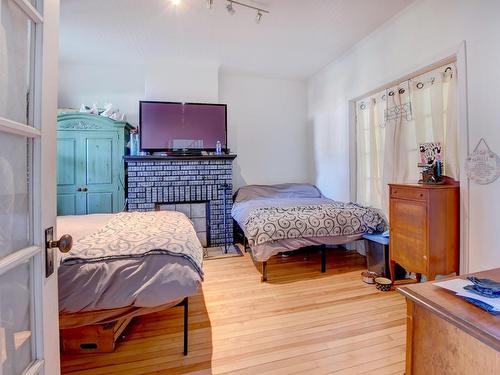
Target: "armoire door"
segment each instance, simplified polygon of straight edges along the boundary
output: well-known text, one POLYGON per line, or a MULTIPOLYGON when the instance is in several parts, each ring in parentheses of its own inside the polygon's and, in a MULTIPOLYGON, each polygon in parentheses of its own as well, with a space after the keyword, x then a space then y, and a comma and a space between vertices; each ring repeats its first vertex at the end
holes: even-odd
POLYGON ((57 197, 58 215, 82 215, 86 214, 119 212, 122 208, 119 201, 120 179, 121 175, 120 170, 121 163, 118 142, 118 133, 109 131, 90 131, 86 132, 60 131, 58 135, 57 156, 58 160, 57 171, 57 187, 58 193, 57 197))
POLYGON ((83 139, 74 132, 58 132, 57 141, 57 216, 72 215, 79 215, 86 214, 86 201, 85 196, 82 191, 82 186, 85 182, 85 163, 82 157, 83 153, 83 139))
POLYGON ((84 191, 86 210, 88 214, 117 212, 121 210, 118 203, 118 193, 120 181, 120 172, 118 167, 121 163, 119 159, 118 140, 118 134, 114 132, 101 131, 103 132, 89 132, 84 135, 83 141, 85 165, 85 182, 82 188, 84 191))

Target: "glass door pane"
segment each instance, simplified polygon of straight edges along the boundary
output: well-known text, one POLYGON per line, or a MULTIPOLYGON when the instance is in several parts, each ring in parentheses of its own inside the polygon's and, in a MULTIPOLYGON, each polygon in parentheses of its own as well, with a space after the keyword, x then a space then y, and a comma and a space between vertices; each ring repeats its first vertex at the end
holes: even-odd
POLYGON ((32 69, 34 53, 33 43, 32 42, 33 38, 34 24, 13 0, 0 0, 0 117, 21 123, 31 125, 32 121, 30 93, 30 89, 32 78, 32 69))
MULTIPOLYGON (((41 248, 33 246, 33 211, 39 212, 42 204, 33 200, 33 168, 38 166, 33 160, 34 144, 41 133, 27 129, 25 125, 33 126, 33 105, 32 94, 35 83, 35 42, 42 40, 34 35, 39 32, 42 19, 38 13, 31 8, 29 4, 41 6, 42 1, 25 0, 21 7, 13 0, 0 0, 0 375, 20 375, 29 371, 33 374, 39 373, 43 365, 43 348, 38 337, 42 338, 42 291, 41 248)), ((37 192, 42 188, 37 184, 37 192)), ((37 243, 42 241, 37 237, 37 243)))
POLYGON ((32 306, 31 268, 30 263, 25 263, 5 273, 0 275, 0 374, 5 375, 21 375, 34 359, 32 341, 32 306))
POLYGON ((28 141, 26 137, 18 136, 5 133, 0 133, 0 260, 7 255, 31 245, 30 230, 30 211, 28 177, 29 166, 28 153, 28 141))

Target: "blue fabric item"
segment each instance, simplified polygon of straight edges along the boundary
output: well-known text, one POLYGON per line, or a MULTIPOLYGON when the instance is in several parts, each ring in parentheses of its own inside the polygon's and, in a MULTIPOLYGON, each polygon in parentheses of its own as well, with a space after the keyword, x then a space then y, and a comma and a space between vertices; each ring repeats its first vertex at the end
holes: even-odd
POLYGON ((383 233, 381 234, 367 234, 363 235, 363 238, 383 245, 389 245, 389 237, 384 236, 383 233))
POLYGON ((489 279, 480 279, 473 276, 466 278, 475 285, 468 285, 463 288, 471 292, 485 297, 494 298, 500 298, 500 283, 489 279))
POLYGON ((473 298, 467 297, 461 297, 463 298, 468 302, 484 310, 493 315, 500 315, 500 311, 494 310, 494 308, 490 305, 484 302, 477 300, 473 298))

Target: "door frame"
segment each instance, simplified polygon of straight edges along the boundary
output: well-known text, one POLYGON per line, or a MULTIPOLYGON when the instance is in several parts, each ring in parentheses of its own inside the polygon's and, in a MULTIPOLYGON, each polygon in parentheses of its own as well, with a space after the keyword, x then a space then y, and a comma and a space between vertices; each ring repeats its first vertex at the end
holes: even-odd
MULTIPOLYGON (((54 227, 57 235, 56 218, 56 138, 58 98, 59 34, 60 0, 44 0, 43 13, 44 18, 42 43, 43 49, 43 54, 39 71, 41 75, 41 83, 38 87, 41 99, 39 111, 43 132, 43 136, 39 145, 41 155, 40 162, 40 186, 39 193, 43 209, 40 215, 40 224, 36 228, 40 229, 39 237, 44 240, 46 228, 54 227)), ((45 361, 43 374, 50 375, 60 373, 59 320, 58 289, 58 279, 59 251, 54 251, 54 272, 50 277, 45 278, 43 260, 41 266, 42 271, 43 327, 43 356, 45 361)))
POLYGON ((455 63, 457 71, 457 91, 459 146, 458 151, 460 163, 460 223, 459 274, 465 274, 469 272, 469 256, 470 222, 469 218, 470 206, 470 183, 465 168, 465 161, 470 151, 468 103, 467 56, 466 42, 462 41, 456 46, 426 60, 419 64, 396 75, 389 81, 366 93, 356 96, 348 101, 349 131, 349 187, 351 200, 355 201, 356 195, 357 162, 356 157, 357 144, 356 139, 356 102, 368 96, 387 88, 450 63, 455 63))

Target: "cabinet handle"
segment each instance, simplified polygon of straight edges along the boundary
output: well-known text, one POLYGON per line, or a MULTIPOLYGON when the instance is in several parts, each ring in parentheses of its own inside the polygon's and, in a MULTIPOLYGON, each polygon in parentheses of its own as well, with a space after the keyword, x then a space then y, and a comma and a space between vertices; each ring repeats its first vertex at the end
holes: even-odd
POLYGON ((89 188, 86 187, 82 188, 83 193, 84 192, 87 192, 89 190, 87 189, 89 188))
POLYGON ((427 261, 427 259, 428 259, 426 255, 425 256, 424 254, 423 259, 427 261))
POLYGON ((82 190, 81 186, 80 188, 79 186, 76 190, 77 192, 81 192, 82 190))

